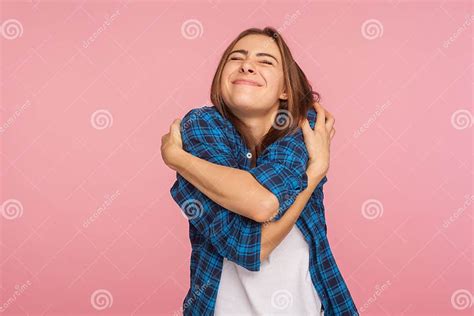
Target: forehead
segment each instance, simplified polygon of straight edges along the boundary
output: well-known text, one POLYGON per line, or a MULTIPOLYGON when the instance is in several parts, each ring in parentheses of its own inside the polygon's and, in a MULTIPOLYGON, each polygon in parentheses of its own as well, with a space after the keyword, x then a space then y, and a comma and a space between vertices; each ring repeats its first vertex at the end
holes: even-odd
POLYGON ((273 38, 265 35, 255 34, 251 34, 253 35, 248 35, 240 39, 234 46, 232 50, 243 49, 248 50, 250 55, 257 53, 268 53, 274 56, 281 61, 281 55, 278 47, 273 38))

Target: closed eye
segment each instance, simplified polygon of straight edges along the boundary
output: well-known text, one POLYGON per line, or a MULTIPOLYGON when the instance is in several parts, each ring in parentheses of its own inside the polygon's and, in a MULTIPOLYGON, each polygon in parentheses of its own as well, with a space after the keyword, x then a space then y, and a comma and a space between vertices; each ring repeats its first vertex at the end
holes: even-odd
MULTIPOLYGON (((267 60, 263 60, 259 62, 267 64, 270 64, 268 65, 273 65, 273 63, 267 60)), ((242 58, 240 57, 231 57, 230 60, 242 60, 242 58)))

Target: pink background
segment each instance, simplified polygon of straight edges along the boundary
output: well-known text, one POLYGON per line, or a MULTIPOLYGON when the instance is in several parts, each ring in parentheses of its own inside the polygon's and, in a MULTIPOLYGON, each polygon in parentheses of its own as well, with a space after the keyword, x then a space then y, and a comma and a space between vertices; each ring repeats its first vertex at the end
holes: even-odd
POLYGON ((322 104, 335 115, 337 132, 333 141, 331 165, 324 191, 329 240, 338 263, 361 314, 374 315, 468 315, 473 311, 472 131, 473 41, 474 10, 470 1, 406 1, 244 2, 204 1, 197 3, 140 1, 1 1, 1 179, 1 311, 7 315, 171 315, 179 310, 189 285, 189 256, 188 223, 168 193, 176 174, 165 166, 160 156, 161 136, 167 132, 173 119, 208 103, 210 83, 221 53, 234 36, 248 27, 270 25, 281 30, 296 59, 322 98, 322 104))

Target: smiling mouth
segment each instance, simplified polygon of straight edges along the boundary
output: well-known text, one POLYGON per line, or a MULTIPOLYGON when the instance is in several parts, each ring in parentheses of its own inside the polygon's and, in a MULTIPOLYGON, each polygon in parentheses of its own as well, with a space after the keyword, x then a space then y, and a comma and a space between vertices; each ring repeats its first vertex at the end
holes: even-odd
POLYGON ((255 86, 260 87, 261 85, 255 82, 247 80, 239 79, 240 80, 236 80, 232 82, 233 84, 238 85, 244 85, 255 86))

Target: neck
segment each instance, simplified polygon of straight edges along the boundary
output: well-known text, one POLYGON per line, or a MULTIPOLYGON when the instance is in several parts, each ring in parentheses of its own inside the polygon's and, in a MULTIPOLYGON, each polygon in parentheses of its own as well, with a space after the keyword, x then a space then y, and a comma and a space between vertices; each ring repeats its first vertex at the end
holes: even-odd
POLYGON ((251 138, 250 141, 250 145, 252 149, 257 145, 261 143, 265 134, 269 131, 272 126, 273 122, 273 116, 275 115, 278 108, 278 104, 269 110, 263 113, 261 112, 257 115, 250 113, 239 113, 239 119, 243 122, 243 127, 249 134, 251 138))

